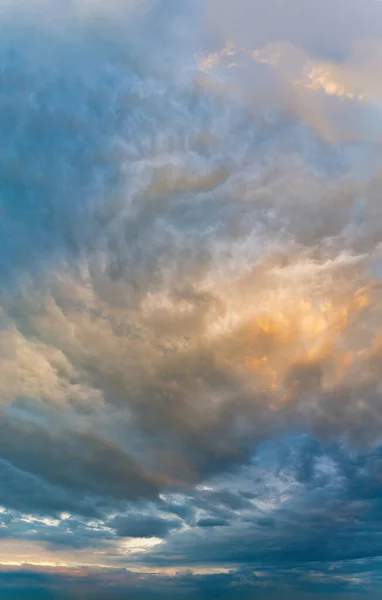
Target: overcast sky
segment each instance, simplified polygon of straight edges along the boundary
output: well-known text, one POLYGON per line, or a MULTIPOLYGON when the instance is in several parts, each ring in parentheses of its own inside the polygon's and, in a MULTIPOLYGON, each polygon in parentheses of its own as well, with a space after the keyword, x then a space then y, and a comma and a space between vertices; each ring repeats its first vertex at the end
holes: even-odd
POLYGON ((378 600, 382 591, 382 105, 382 1, 367 0, 0 0, 0 600, 123 600, 222 598, 228 600, 378 600))

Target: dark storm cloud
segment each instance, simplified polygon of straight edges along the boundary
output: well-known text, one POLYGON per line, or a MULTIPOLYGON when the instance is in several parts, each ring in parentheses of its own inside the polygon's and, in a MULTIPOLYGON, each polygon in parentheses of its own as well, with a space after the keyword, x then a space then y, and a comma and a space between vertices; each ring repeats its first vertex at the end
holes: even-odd
POLYGON ((37 514, 42 514, 56 516, 61 512, 66 511, 77 513, 91 517, 98 517, 102 514, 95 500, 80 494, 76 495, 65 487, 49 484, 45 479, 18 469, 3 460, 0 463, 0 470, 2 485, 0 491, 0 504, 4 507, 17 510, 21 512, 33 512, 37 514))
POLYGON ((165 519, 148 515, 135 514, 128 516, 119 516, 113 519, 109 524, 109 526, 113 527, 118 535, 124 537, 150 538, 151 537, 166 537, 170 531, 181 528, 181 521, 165 519))
POLYGON ((149 477, 114 443, 99 439, 90 432, 83 432, 64 438, 32 423, 24 423, 4 417, 0 423, 1 435, 1 451, 4 459, 11 461, 14 466, 59 486, 79 492, 101 495, 105 485, 109 496, 117 498, 128 498, 137 499, 143 496, 155 495, 161 487, 155 476, 149 477), (50 452, 46 454, 46 448, 50 448, 50 452))

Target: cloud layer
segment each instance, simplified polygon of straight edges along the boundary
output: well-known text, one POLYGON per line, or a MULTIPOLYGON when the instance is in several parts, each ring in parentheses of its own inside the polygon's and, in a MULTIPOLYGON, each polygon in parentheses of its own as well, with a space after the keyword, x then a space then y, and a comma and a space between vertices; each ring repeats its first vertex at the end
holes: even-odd
POLYGON ((117 599, 130 591, 140 598, 166 595, 277 598, 342 597, 373 598, 378 596, 380 545, 381 392, 382 324, 380 308, 382 256, 380 85, 376 76, 381 62, 382 4, 370 0, 333 3, 329 6, 294 0, 286 15, 284 2, 233 2, 75 1, 64 4, 0 2, 0 124, 2 132, 0 195, 0 507, 0 588, 41 598, 101 597, 107 587, 117 599))

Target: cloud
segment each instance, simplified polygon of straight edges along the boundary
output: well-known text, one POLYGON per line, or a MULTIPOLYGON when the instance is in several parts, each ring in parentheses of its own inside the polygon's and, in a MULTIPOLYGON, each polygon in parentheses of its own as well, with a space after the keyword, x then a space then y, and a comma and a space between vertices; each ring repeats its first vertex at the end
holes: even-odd
POLYGON ((122 516, 116 517, 110 524, 115 528, 118 535, 124 537, 148 538, 155 537, 164 537, 172 530, 180 528, 181 522, 177 520, 168 520, 157 517, 139 515, 137 514, 124 517, 122 516))
POLYGON ((205 518, 207 519, 201 519, 197 522, 197 526, 200 527, 219 527, 226 526, 227 522, 223 520, 219 519, 209 518, 205 518))
POLYGON ((250 47, 255 43, 256 47, 261 47, 271 42, 289 42, 302 48, 309 53, 320 57, 340 59, 350 53, 353 41, 362 39, 379 38, 382 15, 381 6, 373 0, 337 0, 333 3, 326 0, 320 3, 310 0, 295 0, 287 6, 282 0, 273 0, 269 2, 262 0, 254 3, 249 0, 240 0, 234 3, 229 0, 209 0, 207 14, 208 24, 217 39, 230 40, 238 47, 250 47), (217 12, 220 18, 216 19, 217 12))
POLYGON ((179 573, 172 577, 130 572, 116 569, 110 570, 85 569, 72 571, 64 568, 57 571, 50 569, 34 570, 27 566, 22 569, 4 569, 1 575, 2 581, 2 591, 7 593, 12 589, 17 599, 23 592, 34 593, 36 598, 62 598, 64 593, 66 598, 76 598, 77 593, 87 594, 91 590, 94 598, 102 598, 106 592, 109 598, 117 599, 125 597, 127 592, 133 598, 162 598, 174 592, 186 598, 203 597, 215 589, 224 598, 234 599, 239 598, 268 598, 275 599, 281 595, 277 587, 281 584, 286 587, 282 597, 286 600, 293 598, 318 598, 323 600, 324 596, 317 592, 320 584, 325 586, 325 593, 335 593, 338 598, 344 600, 345 596, 340 591, 341 582, 356 598, 377 598, 378 588, 370 589, 368 595, 357 593, 357 584, 368 576, 364 568, 357 569, 357 575, 351 578, 345 566, 336 568, 332 571, 321 571, 313 567, 305 581, 301 572, 258 571, 254 573, 243 571, 210 575, 195 575, 189 572, 179 573), (300 590, 291 595, 289 585, 299 582, 300 590), (314 585, 309 591, 309 583, 314 585), (276 580, 276 584, 271 583, 276 580))
POLYGON ((2 5, 0 24, 0 124, 3 134, 0 155, 0 474, 4 484, 0 490, 0 558, 19 564, 2 572, 5 589, 23 595, 26 588, 46 597, 103 597, 150 596, 272 598, 280 588, 287 598, 358 592, 377 596, 379 559, 381 389, 379 367, 381 357, 380 266, 381 243, 380 173, 380 87, 375 76, 380 66, 380 4, 371 1, 332 5, 295 1, 286 9, 283 3, 216 2, 130 2, 92 3, 76 1, 55 12, 56 3, 2 5), (55 569, 23 568, 29 562, 53 564, 55 569), (167 570, 190 569, 170 576, 167 570))

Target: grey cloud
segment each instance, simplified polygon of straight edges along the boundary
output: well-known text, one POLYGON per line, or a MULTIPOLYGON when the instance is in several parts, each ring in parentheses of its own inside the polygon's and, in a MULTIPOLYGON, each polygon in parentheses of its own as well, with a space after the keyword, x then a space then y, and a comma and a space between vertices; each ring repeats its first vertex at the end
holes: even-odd
POLYGON ((172 530, 181 528, 181 521, 177 520, 164 519, 159 517, 139 514, 133 514, 126 516, 119 516, 114 519, 108 524, 116 530, 117 535, 124 537, 148 538, 153 537, 166 537, 172 530))
POLYGON ((208 493, 205 496, 207 500, 214 504, 220 504, 229 508, 233 510, 238 510, 247 508, 251 506, 250 502, 238 494, 231 492, 227 490, 220 490, 222 491, 208 493))
MULTIPOLYGON (((378 598, 380 582, 369 586, 366 593, 359 592, 356 585, 351 583, 351 575, 346 566, 328 565, 326 569, 320 570, 312 567, 307 578, 298 570, 285 571, 274 569, 255 573, 244 570, 214 575, 193 575, 189 573, 178 573, 173 577, 156 575, 132 573, 125 570, 110 570, 82 569, 72 573, 70 569, 57 572, 53 569, 36 570, 30 568, 3 570, 1 574, 2 585, 0 595, 4 592, 8 594, 12 589, 17 599, 28 590, 29 595, 34 593, 36 598, 64 598, 77 599, 79 594, 91 593, 93 598, 104 598, 105 592, 112 600, 126 597, 127 592, 131 598, 163 598, 174 592, 186 598, 204 598, 213 593, 219 593, 219 597, 230 599, 244 598, 292 600, 294 598, 301 600, 315 598, 323 600, 329 596, 344 600, 350 596, 361 600, 378 598)), ((354 570, 360 578, 367 578, 367 565, 363 565, 354 570)))
POLYGON ((194 507, 189 505, 186 500, 186 503, 182 504, 160 504, 159 507, 161 510, 176 515, 186 521, 191 520, 193 518, 195 511, 194 507))
POLYGON ((97 505, 97 501, 81 494, 76 495, 65 487, 56 486, 49 483, 43 478, 21 470, 2 460, 0 464, 1 479, 3 483, 0 493, 0 505, 5 507, 23 512, 29 513, 50 515, 54 517, 65 511, 81 514, 90 518, 96 518, 102 515, 102 508, 97 505))
POLYGON ((3 417, 1 424, 1 448, 2 456, 17 468, 36 475, 54 484, 87 494, 103 495, 103 490, 107 489, 107 494, 115 498, 129 498, 138 499, 145 496, 155 496, 161 485, 157 478, 144 473, 129 455, 124 452, 117 444, 97 437, 89 431, 79 432, 63 437, 38 426, 32 422, 21 422, 3 417))
MULTIPOLYGON (((4 578, 23 594, 23 576, 44 597, 99 594, 111 589, 117 599, 133 588, 138 598, 176 594, 185 597, 277 597, 276 582, 289 598, 303 597, 312 588, 325 597, 317 580, 324 579, 330 592, 347 593, 354 588, 344 562, 380 556, 380 468, 381 392, 380 285, 372 273, 382 245, 378 132, 375 123, 379 90, 372 80, 380 61, 379 43, 369 43, 340 64, 352 41, 380 31, 382 3, 333 2, 329 24, 328 4, 220 2, 216 36, 231 37, 240 51, 243 46, 282 54, 279 71, 243 52, 244 66, 203 74, 192 53, 200 49, 193 31, 204 14, 191 3, 159 3, 141 19, 128 43, 112 19, 82 19, 60 36, 40 24, 35 52, 30 55, 25 21, 3 22, 0 48, 1 124, 0 329, 0 504, 15 513, 5 517, 4 539, 32 540, 58 553, 64 548, 94 548, 113 564, 158 567, 240 567, 237 572, 215 575, 143 576, 127 573, 96 572, 76 574, 4 572, 4 578), (308 61, 322 61, 325 55, 344 90, 355 73, 368 102, 309 88, 290 96, 308 61), (57 516, 64 510, 74 515, 56 527, 24 525, 20 513, 57 516), (124 537, 163 538, 164 543, 134 554, 124 537), (270 87, 275 91, 274 113, 270 116, 262 103, 270 87), (323 29, 329 32, 328 46, 321 47, 323 29), (171 29, 165 47, 157 42, 171 29), (159 32, 149 37, 160 15, 159 32), (299 23, 308 10, 312 22, 299 23), (338 37, 336 24, 347 22, 338 37), (193 15, 189 33, 183 27, 193 15), (330 576, 332 562, 339 579, 330 576), (362 65, 373 62, 367 74, 362 65), (261 565, 262 577, 253 573, 261 565)), ((129 19, 123 5, 116 1, 106 8, 129 19)), ((236 61, 228 46, 223 56, 236 61)), ((206 52, 214 52, 211 37, 206 52)))
POLYGON ((197 521, 196 525, 203 528, 206 527, 218 527, 227 526, 228 522, 221 519, 207 518, 203 519, 201 519, 197 521))
MULTIPOLYGON (((364 451, 358 454, 341 445, 324 445, 305 436, 282 441, 273 459, 265 467, 262 461, 242 478, 247 481, 251 477, 254 500, 250 508, 232 514, 230 527, 210 528, 208 535, 203 533, 187 532, 180 536, 174 535, 160 553, 155 550, 146 559, 149 563, 165 565, 176 562, 180 564, 238 565, 271 566, 276 564, 283 568, 309 569, 305 565, 311 562, 321 565, 351 561, 364 561, 381 556, 379 525, 382 505, 378 481, 380 466, 380 449, 364 451), (300 469, 303 463, 309 463, 309 468, 300 469)), ((241 479, 233 480, 237 486, 241 479)))

